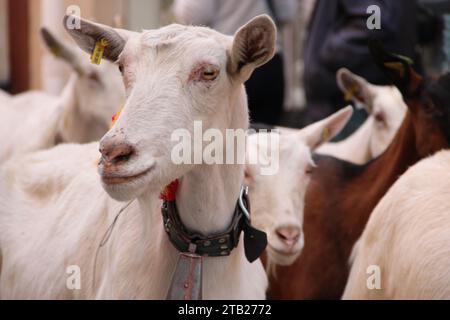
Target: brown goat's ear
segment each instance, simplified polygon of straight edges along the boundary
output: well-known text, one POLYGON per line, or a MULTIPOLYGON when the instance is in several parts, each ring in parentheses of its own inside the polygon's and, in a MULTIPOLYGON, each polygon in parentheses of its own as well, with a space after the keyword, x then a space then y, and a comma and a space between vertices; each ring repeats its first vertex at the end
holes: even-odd
POLYGON ((70 16, 66 15, 64 18, 64 27, 76 42, 80 48, 90 54, 92 54, 96 44, 100 41, 106 41, 104 49, 103 57, 113 62, 117 61, 120 54, 124 48, 129 36, 131 32, 119 29, 115 29, 111 27, 93 22, 74 16, 70 16), (77 28, 70 22, 75 19, 79 19, 79 28, 77 28))
POLYGON ((231 56, 230 73, 238 77, 243 82, 247 81, 250 77, 254 69, 268 62, 275 55, 276 36, 277 32, 276 27, 272 19, 266 15, 261 15, 256 17, 238 30, 235 35, 231 51, 231 56))
POLYGON ((394 84, 402 93, 406 97, 413 94, 418 88, 423 78, 413 70, 412 66, 413 62, 410 58, 400 55, 387 52, 379 41, 373 40, 369 42, 369 49, 377 65, 384 71, 394 84))
POLYGON ((353 113, 353 108, 350 106, 348 106, 337 112, 325 119, 310 125, 305 128, 301 129, 299 133, 301 137, 312 150, 314 150, 324 143, 328 142, 330 140, 334 137, 345 127, 347 123, 350 119, 353 113))

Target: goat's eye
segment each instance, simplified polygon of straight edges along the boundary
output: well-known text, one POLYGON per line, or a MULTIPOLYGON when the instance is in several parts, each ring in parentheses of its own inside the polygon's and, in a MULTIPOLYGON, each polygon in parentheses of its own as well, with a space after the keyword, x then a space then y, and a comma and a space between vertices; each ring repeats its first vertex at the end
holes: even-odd
POLYGON ((121 63, 118 67, 121 74, 123 74, 124 70, 124 68, 122 64, 121 63))
POLYGON ((219 74, 219 70, 211 67, 207 67, 209 68, 205 68, 202 73, 202 80, 208 81, 212 81, 216 79, 217 78, 219 74))

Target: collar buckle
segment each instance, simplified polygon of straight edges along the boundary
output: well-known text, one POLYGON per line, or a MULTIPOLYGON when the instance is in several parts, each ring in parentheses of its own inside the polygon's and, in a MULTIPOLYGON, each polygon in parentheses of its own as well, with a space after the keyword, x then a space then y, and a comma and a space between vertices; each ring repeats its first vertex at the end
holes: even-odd
POLYGON ((245 215, 248 221, 251 221, 249 209, 246 208, 250 206, 249 205, 250 203, 248 197, 249 187, 247 186, 242 186, 241 189, 239 199, 238 201, 239 207, 244 215, 245 215), (247 203, 245 204, 244 205, 244 200, 247 203))

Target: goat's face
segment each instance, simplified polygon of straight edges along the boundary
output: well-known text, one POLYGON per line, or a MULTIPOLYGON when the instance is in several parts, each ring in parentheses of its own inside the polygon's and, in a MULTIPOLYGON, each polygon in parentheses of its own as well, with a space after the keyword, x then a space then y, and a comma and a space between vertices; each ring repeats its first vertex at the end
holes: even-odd
POLYGON ((127 98, 124 108, 118 120, 100 142, 102 157, 99 170, 106 191, 115 199, 124 200, 135 198, 148 190, 160 191, 173 180, 182 176, 192 168, 192 164, 176 165, 171 158, 173 147, 177 144, 171 137, 179 129, 187 130, 194 137, 194 121, 201 121, 203 130, 214 128, 222 130, 231 126, 247 128, 248 120, 243 83, 250 77, 252 70, 270 60, 274 53, 276 29, 273 23, 266 15, 254 19, 240 29, 234 37, 226 36, 208 28, 176 25, 172 25, 156 30, 146 31, 142 33, 132 33, 114 29, 82 20, 80 30, 68 30, 79 45, 87 51, 91 50, 95 41, 103 37, 109 42, 105 50, 106 58, 116 61, 123 77, 127 98), (233 103, 239 103, 243 108, 233 108, 233 103))
MULTIPOLYGON (((118 63, 122 71, 128 99, 125 107, 113 128, 101 141, 101 151, 104 159, 99 169, 104 183, 112 196, 127 195, 133 197, 151 184, 157 189, 161 189, 172 180, 181 176, 192 166, 188 164, 175 165, 171 159, 171 154, 176 142, 171 140, 171 135, 179 128, 187 129, 194 137, 194 121, 202 121, 203 129, 213 126, 218 127, 221 123, 219 116, 227 115, 226 110, 229 106, 229 94, 233 89, 231 80, 227 74, 227 49, 231 44, 231 40, 211 30, 174 25, 155 31, 148 31, 130 40, 119 58, 118 63), (118 150, 119 154, 108 155, 109 150, 118 150), (124 145, 124 151, 116 146, 124 145)), ((226 127, 225 119, 222 125, 226 127)))
POLYGON ((269 260, 281 265, 288 265, 294 262, 303 249, 304 239, 302 230, 303 220, 304 198, 313 164, 309 147, 295 134, 279 135, 279 146, 272 146, 266 142, 278 140, 272 139, 266 135, 278 135, 278 133, 258 133, 248 137, 247 153, 257 154, 260 162, 266 164, 275 161, 279 161, 279 168, 275 175, 261 175, 262 164, 246 164, 246 183, 249 187, 249 194, 252 212, 252 224, 267 233, 268 239, 268 251, 269 260), (278 152, 273 152, 272 148, 278 148, 278 152), (274 158, 278 156, 278 160, 274 158))
POLYGON ((260 133, 249 136, 247 149, 248 161, 246 168, 246 183, 249 187, 249 193, 252 211, 252 223, 257 227, 265 231, 268 236, 268 246, 267 250, 269 262, 281 265, 287 265, 292 264, 302 251, 305 241, 302 230, 303 223, 304 201, 306 192, 314 165, 310 152, 335 136, 346 124, 352 113, 352 108, 348 107, 324 120, 296 132, 283 134, 273 133, 260 133), (263 175, 261 168, 275 161, 279 161, 278 170, 275 174, 263 175), (259 159, 256 164, 249 159, 259 159), (278 145, 268 141, 279 141, 278 145), (269 138, 274 135, 280 139, 269 138), (277 148, 276 152, 272 148, 277 148))
POLYGON ((393 86, 384 86, 374 85, 368 82, 363 78, 354 74, 347 69, 343 68, 338 70, 337 75, 337 82, 340 88, 346 96, 359 106, 363 106, 370 116, 367 120, 371 123, 369 145, 371 156, 376 157, 383 153, 394 137, 403 120, 407 107, 399 90, 393 86))

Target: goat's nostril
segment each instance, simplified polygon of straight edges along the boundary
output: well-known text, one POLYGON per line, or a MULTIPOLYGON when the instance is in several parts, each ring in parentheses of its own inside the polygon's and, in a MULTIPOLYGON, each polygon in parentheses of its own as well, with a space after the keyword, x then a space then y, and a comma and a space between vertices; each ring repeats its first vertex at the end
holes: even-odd
POLYGON ((291 226, 287 226, 283 227, 280 227, 276 229, 276 233, 279 238, 286 244, 292 246, 299 240, 301 233, 301 229, 297 227, 291 226))
POLYGON ((115 163, 128 161, 131 156, 131 154, 126 154, 128 155, 121 155, 117 157, 113 160, 115 163))
POLYGON ((109 160, 115 164, 128 161, 131 157, 133 155, 134 151, 132 147, 128 145, 120 145, 118 146, 117 146, 115 151, 111 157, 110 156, 111 160, 109 160))
POLYGON ((117 164, 128 161, 132 156, 135 152, 133 147, 131 145, 127 144, 116 144, 108 147, 103 147, 100 151, 102 155, 103 159, 112 164, 117 164))

